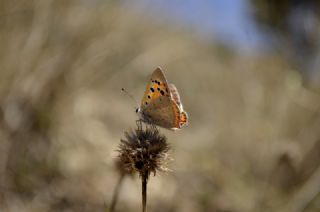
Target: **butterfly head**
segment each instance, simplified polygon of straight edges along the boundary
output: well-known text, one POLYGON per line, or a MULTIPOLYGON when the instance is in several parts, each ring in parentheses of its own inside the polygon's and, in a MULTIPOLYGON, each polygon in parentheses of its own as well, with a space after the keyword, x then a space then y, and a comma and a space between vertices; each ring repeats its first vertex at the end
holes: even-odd
POLYGON ((140 107, 136 107, 138 108, 135 108, 135 111, 137 114, 141 112, 141 111, 140 107))
POLYGON ((136 114, 138 115, 139 119, 145 121, 146 119, 146 118, 143 113, 143 112, 140 107, 137 107, 135 110, 136 114))

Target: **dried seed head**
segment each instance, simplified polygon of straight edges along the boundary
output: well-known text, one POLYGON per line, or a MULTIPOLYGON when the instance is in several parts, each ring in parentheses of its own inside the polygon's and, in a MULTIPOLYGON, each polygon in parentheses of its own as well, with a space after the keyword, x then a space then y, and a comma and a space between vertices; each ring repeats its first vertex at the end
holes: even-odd
POLYGON ((117 157, 114 162, 114 165, 116 169, 120 175, 133 176, 134 174, 133 170, 131 169, 127 169, 124 165, 124 164, 121 159, 120 157, 117 157))
POLYGON ((134 131, 125 132, 125 139, 121 139, 121 143, 119 147, 119 158, 123 166, 127 172, 131 173, 136 171, 139 172, 140 176, 148 177, 151 172, 155 175, 157 171, 166 171, 168 170, 165 166, 169 158, 167 153, 169 149, 169 146, 164 135, 161 135, 156 127, 147 125, 144 130, 140 124, 134 131))

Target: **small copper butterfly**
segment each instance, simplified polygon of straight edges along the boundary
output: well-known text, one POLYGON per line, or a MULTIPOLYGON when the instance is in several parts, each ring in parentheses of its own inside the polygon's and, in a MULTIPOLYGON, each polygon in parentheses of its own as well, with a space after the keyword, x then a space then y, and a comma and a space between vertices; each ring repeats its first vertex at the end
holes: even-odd
POLYGON ((144 95, 142 99, 140 107, 136 110, 141 120, 147 123, 152 124, 168 129, 175 130, 180 129, 188 123, 188 117, 187 113, 183 109, 183 108, 178 91, 174 84, 168 83, 164 74, 159 66, 153 73, 150 80, 148 84, 144 95))

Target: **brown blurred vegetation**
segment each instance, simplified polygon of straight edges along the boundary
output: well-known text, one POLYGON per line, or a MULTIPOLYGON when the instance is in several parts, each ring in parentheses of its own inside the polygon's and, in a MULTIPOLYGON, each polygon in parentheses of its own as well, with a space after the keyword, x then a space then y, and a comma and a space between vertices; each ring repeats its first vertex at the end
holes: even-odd
MULTIPOLYGON (((151 177, 149 183, 148 208, 152 211, 320 211, 320 124, 319 109, 320 105, 319 86, 305 87, 301 75, 279 54, 259 56, 239 53, 211 41, 201 40, 192 35, 192 31, 156 21, 148 15, 142 15, 115 1, 79 1, 47 0, 38 1, 16 0, 0 0, 0 7, 0 118, 0 183, 1 188, 0 211, 104 211, 109 204, 119 175, 114 168, 115 151, 125 130, 134 126, 136 118, 132 102, 119 91, 124 86, 139 99, 143 95, 146 82, 155 67, 162 66, 170 82, 174 82, 180 90, 184 105, 190 116, 190 125, 184 129, 175 133, 164 130, 173 148, 171 155, 174 159, 170 165, 172 172, 151 177)), ((121 188, 117 211, 139 211, 141 199, 139 179, 129 177, 121 188)))

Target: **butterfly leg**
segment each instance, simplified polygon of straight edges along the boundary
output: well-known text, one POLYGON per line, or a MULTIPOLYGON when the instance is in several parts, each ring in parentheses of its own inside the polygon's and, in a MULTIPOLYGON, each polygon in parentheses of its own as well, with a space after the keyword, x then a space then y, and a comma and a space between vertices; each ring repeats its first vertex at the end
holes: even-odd
POLYGON ((157 130, 157 126, 153 124, 150 124, 150 125, 153 130, 157 130))
POLYGON ((135 121, 137 122, 136 123, 138 130, 142 130, 142 121, 143 120, 139 119, 135 121))

